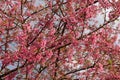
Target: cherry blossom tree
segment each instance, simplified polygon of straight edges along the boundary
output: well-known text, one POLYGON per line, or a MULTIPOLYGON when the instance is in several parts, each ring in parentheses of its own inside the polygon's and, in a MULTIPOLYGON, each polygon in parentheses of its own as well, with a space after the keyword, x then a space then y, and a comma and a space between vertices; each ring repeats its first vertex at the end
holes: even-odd
POLYGON ((119 39, 120 27, 119 23, 120 9, 120 0, 0 0, 0 80, 120 80, 120 52, 119 39), (101 20, 103 22, 100 24, 101 20))

